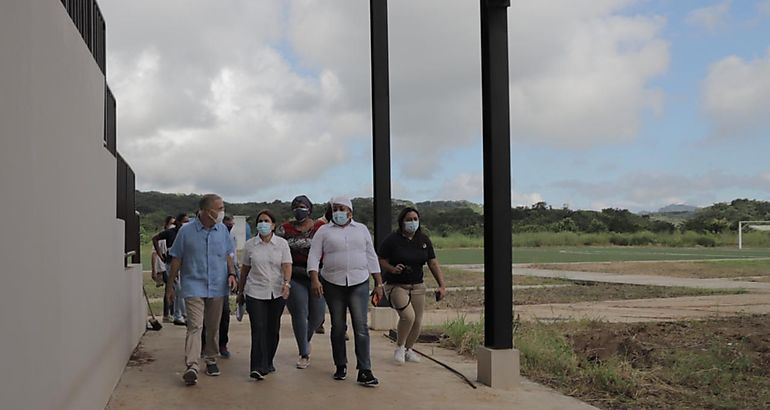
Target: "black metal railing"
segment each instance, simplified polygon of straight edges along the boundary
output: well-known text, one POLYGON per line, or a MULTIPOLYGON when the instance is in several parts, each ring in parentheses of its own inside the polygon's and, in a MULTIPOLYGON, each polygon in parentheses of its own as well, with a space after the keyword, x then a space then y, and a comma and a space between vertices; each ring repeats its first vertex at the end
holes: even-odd
MULTIPOLYGON (((117 151, 117 105, 116 100, 105 80, 104 87, 104 146, 116 159, 117 164, 116 217, 125 221, 125 253, 130 256, 132 263, 140 263, 140 240, 139 217, 135 210, 135 174, 123 158, 117 151)), ((96 0, 60 0, 78 30, 102 72, 106 77, 106 24, 96 0)))
POLYGON ((117 218, 122 219, 125 223, 125 244, 124 249, 126 253, 134 252, 131 258, 132 263, 140 263, 140 247, 139 224, 139 217, 135 210, 135 176, 133 171, 120 154, 117 154, 117 195, 116 210, 117 218))
POLYGON ((99 7, 95 0, 61 0, 61 1, 84 40, 101 70, 106 75, 106 25, 99 7))
POLYGON ((116 118, 116 102, 115 98, 107 84, 105 84, 104 122, 104 144, 107 150, 114 156, 117 154, 116 145, 117 127, 116 118))

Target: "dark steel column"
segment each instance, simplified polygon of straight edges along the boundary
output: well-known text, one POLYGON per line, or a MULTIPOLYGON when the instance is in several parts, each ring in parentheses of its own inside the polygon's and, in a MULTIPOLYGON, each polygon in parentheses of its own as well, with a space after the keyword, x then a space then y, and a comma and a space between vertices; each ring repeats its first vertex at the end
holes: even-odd
POLYGON ((379 246, 391 230, 391 173, 389 103, 389 76, 388 41, 387 0, 370 0, 371 75, 372 89, 373 154, 374 212, 374 238, 375 248, 379 246))
POLYGON ((509 349, 513 348, 512 331, 513 308, 512 293, 511 185, 508 51, 507 30, 507 12, 510 0, 481 0, 481 45, 483 133, 484 189, 484 252, 485 284, 485 346, 494 349, 509 349))

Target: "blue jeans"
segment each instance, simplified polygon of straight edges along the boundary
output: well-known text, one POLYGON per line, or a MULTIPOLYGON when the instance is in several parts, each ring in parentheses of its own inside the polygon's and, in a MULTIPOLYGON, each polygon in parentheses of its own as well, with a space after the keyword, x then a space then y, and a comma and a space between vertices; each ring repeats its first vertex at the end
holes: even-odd
POLYGON ((370 341, 367 320, 367 310, 369 298, 369 280, 360 284, 351 286, 339 286, 330 283, 321 278, 324 293, 331 317, 331 341, 333 357, 335 366, 342 366, 347 365, 345 334, 346 330, 346 314, 349 309, 354 333, 355 351, 357 362, 357 370, 371 370, 370 351, 370 341))
POLYGON ((181 283, 178 277, 173 286, 174 286, 175 298, 173 305, 174 305, 174 320, 185 320, 186 312, 184 299, 181 294, 181 283))
POLYGON ((307 357, 310 355, 310 342, 315 331, 321 324, 324 320, 325 308, 326 305, 323 297, 318 298, 310 294, 310 282, 307 280, 296 280, 292 279, 289 297, 287 301, 287 307, 291 315, 292 321, 292 326, 300 356, 307 357))

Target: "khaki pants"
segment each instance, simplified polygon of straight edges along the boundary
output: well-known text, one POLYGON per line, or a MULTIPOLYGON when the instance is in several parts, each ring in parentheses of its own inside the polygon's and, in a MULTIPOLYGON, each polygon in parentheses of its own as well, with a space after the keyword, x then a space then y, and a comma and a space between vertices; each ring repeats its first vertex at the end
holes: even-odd
POLYGON ((398 346, 404 346, 407 348, 412 348, 419 336, 421 329, 421 323, 424 309, 426 288, 424 283, 410 285, 402 284, 385 285, 385 292, 392 307, 398 312, 399 320, 397 328, 398 332, 397 341, 398 346))
POLYGON ((203 353, 206 364, 216 363, 216 358, 218 354, 218 331, 225 297, 213 298, 190 297, 185 299, 187 314, 187 330, 185 344, 185 365, 199 371, 199 358, 201 354, 202 330, 204 325, 211 331, 206 332, 206 347, 203 353))

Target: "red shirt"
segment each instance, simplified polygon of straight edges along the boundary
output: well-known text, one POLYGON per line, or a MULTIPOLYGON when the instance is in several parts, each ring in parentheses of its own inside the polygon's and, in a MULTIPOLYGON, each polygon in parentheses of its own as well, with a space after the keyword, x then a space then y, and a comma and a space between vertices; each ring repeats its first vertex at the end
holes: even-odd
POLYGON ((302 232, 296 227, 292 221, 283 223, 276 231, 277 234, 287 240, 290 248, 294 266, 307 267, 307 261, 312 239, 316 232, 325 222, 321 220, 316 220, 312 228, 306 232, 302 232))

